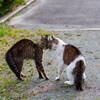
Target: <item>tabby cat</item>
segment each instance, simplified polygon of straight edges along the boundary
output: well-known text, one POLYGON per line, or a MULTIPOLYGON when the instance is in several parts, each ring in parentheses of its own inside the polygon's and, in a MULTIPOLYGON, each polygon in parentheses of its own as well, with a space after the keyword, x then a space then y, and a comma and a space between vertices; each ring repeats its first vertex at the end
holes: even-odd
POLYGON ((56 53, 57 60, 58 66, 58 75, 55 80, 59 80, 61 76, 63 70, 66 65, 66 72, 68 80, 69 81, 65 81, 65 84, 74 85, 75 85, 76 90, 83 90, 82 86, 84 78, 85 80, 86 78, 85 72, 86 66, 86 64, 84 58, 78 48, 70 44, 66 44, 65 42, 60 39, 56 38, 53 36, 51 36, 48 43, 48 48, 54 50, 56 53))
POLYGON ((49 79, 45 72, 42 62, 43 54, 43 49, 48 49, 48 36, 41 36, 41 38, 39 42, 35 43, 32 41, 28 39, 23 39, 19 41, 10 48, 7 52, 5 56, 6 61, 10 68, 14 73, 17 77, 18 79, 23 80, 25 79, 21 78, 25 75, 21 72, 22 70, 23 63, 24 59, 31 59, 35 60, 36 67, 39 75, 39 78, 43 78, 44 77, 42 76, 43 74, 46 79, 49 79))

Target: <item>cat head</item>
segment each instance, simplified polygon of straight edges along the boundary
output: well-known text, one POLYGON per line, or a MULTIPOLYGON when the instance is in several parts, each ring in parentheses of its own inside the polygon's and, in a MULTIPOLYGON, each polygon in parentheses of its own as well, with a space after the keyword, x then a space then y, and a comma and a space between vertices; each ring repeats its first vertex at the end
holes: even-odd
POLYGON ((48 35, 44 36, 41 36, 40 42, 39 45, 40 43, 41 48, 46 49, 48 49, 48 35))
POLYGON ((48 48, 54 50, 56 50, 57 46, 59 42, 57 38, 56 39, 53 35, 49 37, 48 42, 48 48))

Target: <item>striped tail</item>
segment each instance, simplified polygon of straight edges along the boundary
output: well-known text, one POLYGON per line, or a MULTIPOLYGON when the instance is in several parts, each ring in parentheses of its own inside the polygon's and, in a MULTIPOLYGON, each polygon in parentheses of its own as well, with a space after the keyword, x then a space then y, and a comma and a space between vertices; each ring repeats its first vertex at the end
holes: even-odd
POLYGON ((8 52, 10 51, 8 51, 5 56, 6 61, 10 68, 19 79, 20 79, 20 73, 17 68, 16 65, 13 60, 11 53, 8 52))
POLYGON ((83 61, 81 60, 76 63, 76 67, 77 69, 75 74, 75 78, 74 83, 75 81, 75 87, 77 91, 79 91, 77 90, 83 91, 82 85, 83 83, 83 74, 85 70, 85 66, 83 61))

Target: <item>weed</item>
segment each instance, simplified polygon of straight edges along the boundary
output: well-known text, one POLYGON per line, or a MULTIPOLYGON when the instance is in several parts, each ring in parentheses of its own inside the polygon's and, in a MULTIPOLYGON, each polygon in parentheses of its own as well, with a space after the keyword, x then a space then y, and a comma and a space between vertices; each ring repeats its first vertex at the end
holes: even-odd
POLYGON ((34 38, 33 41, 36 42, 41 38, 34 38))
POLYGON ((71 92, 69 90, 65 90, 65 92, 71 92))
POLYGON ((13 100, 15 99, 11 99, 4 97, 4 98, 0 96, 0 100, 13 100))
POLYGON ((40 88, 45 88, 45 86, 43 85, 39 85, 40 88))
POLYGON ((94 53, 91 51, 85 51, 85 53, 92 54, 94 53))
POLYGON ((38 92, 37 91, 33 91, 33 95, 37 95, 38 92))
POLYGON ((68 97, 74 97, 78 96, 74 93, 72 94, 68 94, 68 97))
POLYGON ((64 35, 70 36, 74 35, 71 33, 64 33, 64 35))
POLYGON ((31 72, 31 76, 35 75, 33 74, 35 73, 31 72))
POLYGON ((39 29, 38 31, 40 35, 50 35, 50 33, 48 33, 44 30, 43 29, 39 29))
POLYGON ((51 98, 52 97, 48 96, 47 97, 46 96, 44 100, 51 100, 51 98))
POLYGON ((35 83, 39 83, 38 79, 36 82, 35 80, 35 83))
POLYGON ((71 37, 69 39, 71 40, 75 38, 71 37))
POLYGON ((30 36, 35 36, 35 33, 32 33, 31 31, 30 36))
POLYGON ((46 65, 51 65, 51 64, 53 60, 52 59, 46 63, 48 64, 46 65))
POLYGON ((86 86, 85 88, 89 89, 93 88, 91 86, 86 86))
POLYGON ((32 63, 30 63, 30 66, 32 66, 32 63))
POLYGON ((99 59, 99 58, 97 55, 93 55, 93 56, 95 59, 99 59))
POLYGON ((75 36, 82 36, 82 34, 78 34, 75 36))
POLYGON ((62 39, 62 36, 56 36, 60 39, 62 39))
POLYGON ((98 98, 95 98, 95 100, 100 100, 100 97, 96 97, 98 98))
POLYGON ((85 100, 83 98, 79 98, 79 100, 85 100))

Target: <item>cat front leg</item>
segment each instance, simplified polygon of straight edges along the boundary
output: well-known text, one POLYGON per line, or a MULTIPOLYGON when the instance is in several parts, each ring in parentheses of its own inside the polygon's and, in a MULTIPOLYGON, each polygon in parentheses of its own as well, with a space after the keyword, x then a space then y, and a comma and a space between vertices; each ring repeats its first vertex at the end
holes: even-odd
POLYGON ((35 60, 37 70, 39 75, 39 78, 43 78, 42 74, 43 76, 44 74, 44 76, 48 81, 49 77, 46 75, 42 62, 36 61, 35 60))
POLYGON ((46 75, 43 65, 42 66, 40 69, 40 70, 46 79, 47 80, 49 80, 49 77, 46 75))
POLYGON ((42 79, 43 77, 40 70, 38 62, 35 61, 37 71, 39 75, 39 78, 42 79))
POLYGON ((64 69, 64 64, 63 63, 59 63, 58 66, 58 75, 55 79, 56 81, 60 80, 62 73, 64 69))

